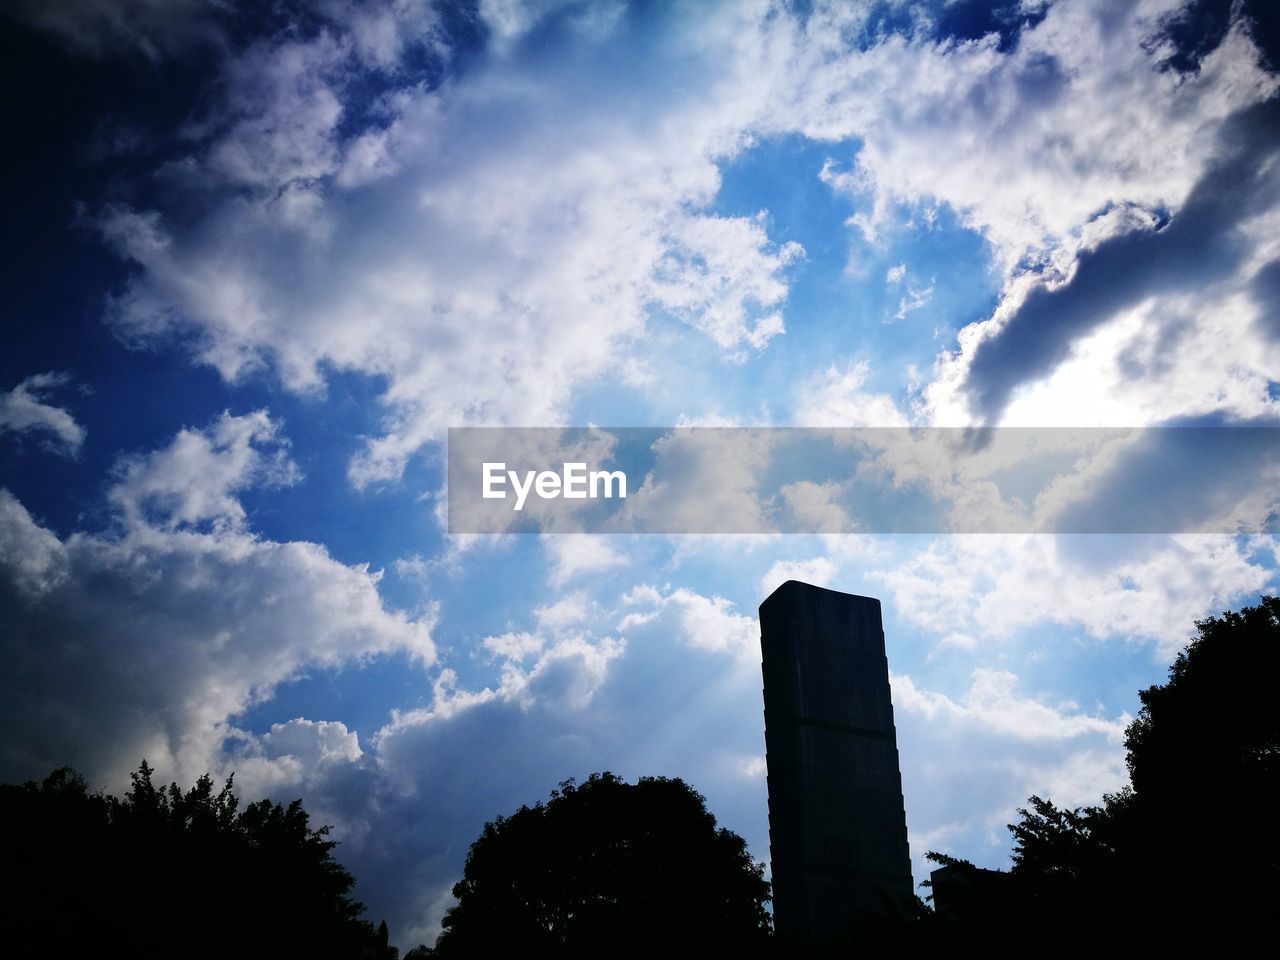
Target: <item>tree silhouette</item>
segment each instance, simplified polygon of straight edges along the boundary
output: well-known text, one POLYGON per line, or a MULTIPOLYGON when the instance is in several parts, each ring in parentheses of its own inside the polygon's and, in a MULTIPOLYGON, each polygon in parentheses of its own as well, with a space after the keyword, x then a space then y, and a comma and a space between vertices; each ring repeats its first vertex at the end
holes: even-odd
POLYGON ((770 896, 762 865, 751 861, 743 838, 717 825, 702 796, 679 779, 646 777, 631 785, 608 772, 592 775, 583 783, 566 780, 546 801, 489 822, 470 850, 462 879, 452 890, 459 903, 447 913, 436 949, 437 956, 483 955, 496 950, 541 948, 564 954, 651 950, 687 951, 701 945, 743 950, 766 941, 771 924, 765 906, 770 896))
POLYGON ((187 791, 154 786, 150 767, 143 761, 123 799, 89 793, 84 780, 68 768, 56 771, 41 783, 0 787, 0 813, 8 833, 0 859, 9 896, 0 900, 1 943, 7 956, 20 958, 106 953, 135 958, 278 957, 393 959, 398 953, 387 945, 386 931, 359 918, 363 907, 346 896, 355 881, 330 855, 335 843, 326 838, 327 828, 312 829, 299 800, 285 806, 261 800, 240 811, 230 777, 217 793, 206 775, 187 791))
MULTIPOLYGON (((1140 691, 1141 710, 1124 737, 1131 785, 1103 798, 1101 805, 1068 810, 1035 795, 1009 828, 1015 841, 1010 883, 991 888, 996 898, 973 898, 962 921, 990 919, 994 907, 1006 914, 1002 921, 1080 933, 1121 924, 1154 932, 1188 928, 1238 930, 1267 923, 1280 890, 1280 831, 1274 814, 1280 807, 1280 707, 1275 688, 1280 671, 1280 599, 1263 597, 1260 605, 1197 621, 1198 633, 1170 666, 1167 682, 1140 691)), ((963 863, 930 853, 935 862, 963 863)))
POLYGON ((1280 701, 1275 688, 1280 671, 1280 599, 1264 596, 1260 605, 1197 621, 1198 633, 1171 665, 1167 682, 1140 691, 1142 710, 1126 732, 1127 761, 1133 789, 1111 800, 1111 815, 1123 824, 1127 844, 1150 872, 1149 907, 1156 913, 1231 922, 1228 918, 1269 916, 1280 888, 1280 831, 1275 820, 1280 804, 1280 701))

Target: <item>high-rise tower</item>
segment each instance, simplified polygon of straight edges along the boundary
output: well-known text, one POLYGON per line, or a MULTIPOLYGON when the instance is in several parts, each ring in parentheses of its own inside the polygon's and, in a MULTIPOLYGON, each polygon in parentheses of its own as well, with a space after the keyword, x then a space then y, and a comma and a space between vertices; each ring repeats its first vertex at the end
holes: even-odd
POLYGON ((904 805, 879 601, 788 580, 760 605, 774 915, 776 930, 822 939, 862 916, 906 910, 913 894, 904 805))

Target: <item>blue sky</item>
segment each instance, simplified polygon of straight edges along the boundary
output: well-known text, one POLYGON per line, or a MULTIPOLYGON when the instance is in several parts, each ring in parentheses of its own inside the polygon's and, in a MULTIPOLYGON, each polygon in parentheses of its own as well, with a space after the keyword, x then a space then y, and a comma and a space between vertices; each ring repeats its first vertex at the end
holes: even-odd
POLYGON ((403 945, 432 940, 469 845, 485 821, 594 771, 684 776, 763 861, 768 859, 756 605, 790 576, 882 599, 916 880, 932 848, 998 867, 1008 861, 1007 821, 1032 792, 1080 805, 1124 784, 1122 728, 1200 618, 1276 591, 1273 475, 1230 488, 1227 533, 1166 535, 450 536, 445 529, 444 434, 459 426, 1137 426, 1275 423, 1280 392, 1280 88, 1274 15, 1263 5, 1146 0, 997 3, 721 4, 332 2, 259 4, 13 3, 1 24, 7 140, 1 290, 8 308, 0 370, 0 605, 4 620, 1 775, 16 781, 71 763, 97 785, 119 790, 142 757, 179 782, 234 771, 242 795, 302 798, 319 821, 332 823, 361 897, 403 945))

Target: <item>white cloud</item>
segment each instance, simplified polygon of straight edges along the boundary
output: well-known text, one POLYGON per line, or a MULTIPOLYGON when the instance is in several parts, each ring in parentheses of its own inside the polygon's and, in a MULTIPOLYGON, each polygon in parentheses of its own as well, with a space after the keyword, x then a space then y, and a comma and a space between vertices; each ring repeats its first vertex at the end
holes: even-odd
POLYGON ((554 589, 583 579, 585 575, 625 565, 629 562, 627 556, 610 543, 611 538, 595 535, 577 534, 543 536, 541 542, 552 563, 548 579, 554 589))
POLYGON ((553 632, 584 621, 589 616, 591 604, 584 591, 575 591, 551 603, 535 608, 534 615, 540 627, 553 632))
POLYGON ((949 647, 965 650, 973 650, 978 646, 978 642, 976 638, 968 634, 957 632, 952 632, 941 638, 938 644, 939 649, 949 647))
POLYGON ((764 253, 769 244, 762 217, 754 219, 701 217, 683 220, 673 243, 657 267, 652 289, 655 301, 709 335, 720 347, 733 348, 744 342, 760 351, 772 337, 784 332, 781 316, 775 312, 751 320, 747 305, 752 302, 765 309, 778 306, 786 297, 787 287, 778 277, 779 270, 804 254, 798 243, 785 243, 774 253, 764 253))
POLYGON ((0 432, 33 433, 44 437, 50 448, 57 452, 73 457, 78 454, 85 437, 85 429, 64 409, 44 402, 55 389, 68 385, 69 380, 66 374, 50 372, 28 377, 10 391, 0 394, 0 432))
MULTIPOLYGON (((644 334, 649 310, 666 311, 708 335, 733 360, 782 333, 787 268, 801 253, 795 243, 772 244, 761 218, 721 217, 707 211, 720 181, 715 161, 742 146, 740 112, 751 109, 749 96, 729 110, 706 90, 723 80, 716 72, 700 81, 657 60, 607 60, 627 72, 627 84, 598 83, 592 56, 525 63, 498 57, 432 92, 412 86, 385 94, 377 123, 347 137, 340 126, 350 97, 364 94, 361 55, 350 33, 336 28, 313 39, 260 43, 227 64, 228 98, 185 163, 165 170, 177 194, 198 192, 205 207, 194 224, 166 210, 108 209, 100 217, 103 236, 137 271, 113 304, 113 324, 123 335, 143 342, 174 334, 230 381, 266 364, 292 391, 322 391, 326 365, 386 378, 384 430, 350 466, 357 484, 396 478, 408 457, 453 424, 558 424, 579 384, 623 367, 622 348, 644 334), (232 190, 232 199, 208 206, 211 182, 232 190), (644 105, 633 100, 637 86, 648 90, 644 105)), ((700 16, 733 20, 733 14, 709 11, 700 16)))
POLYGON ((234 494, 251 487, 292 485, 301 479, 297 466, 288 458, 287 443, 265 410, 239 416, 225 413, 205 430, 182 429, 167 447, 145 455, 123 458, 116 467, 117 479, 108 496, 130 526, 151 524, 170 530, 186 525, 211 524, 214 529, 242 529, 246 520, 244 510, 234 494))
POLYGON ((342 809, 342 805, 325 805, 321 799, 330 777, 341 777, 347 768, 360 762, 365 756, 356 733, 337 721, 314 721, 303 718, 296 718, 284 723, 276 723, 260 737, 235 731, 232 736, 235 780, 238 795, 251 797, 277 796, 305 788, 311 796, 309 814, 325 823, 341 825, 347 833, 355 826, 350 815, 352 811, 342 809))
POLYGON ((890 588, 897 612, 909 623, 944 636, 958 631, 997 643, 1032 625, 1055 623, 1079 628, 1097 639, 1137 639, 1154 642, 1159 655, 1166 657, 1182 647, 1195 619, 1273 588, 1273 573, 1251 559, 1252 547, 1228 536, 1196 535, 1137 537, 1091 535, 1069 536, 954 536, 939 539, 905 563, 871 574, 890 588))
POLYGON ((983 865, 1007 868, 1008 834, 1004 828, 1032 793, 1049 797, 1059 804, 1076 805, 1099 802, 1104 792, 1114 791, 1128 781, 1121 738, 1130 718, 1123 714, 1114 718, 1084 713, 1071 704, 1055 704, 1018 692, 1019 680, 1008 670, 981 668, 973 672, 968 688, 958 699, 917 685, 908 675, 890 673, 899 745, 908 744, 901 761, 912 849, 917 859, 930 849, 959 852, 983 865))
POLYGON ((856 528, 856 524, 845 509, 837 501, 848 493, 848 484, 831 481, 819 484, 811 481, 795 481, 780 488, 779 492, 786 507, 800 529, 829 532, 836 531, 850 531, 856 528))
POLYGON ((928 305, 931 300, 936 284, 934 280, 927 286, 917 287, 909 284, 907 294, 900 300, 899 307, 894 317, 897 320, 904 320, 907 315, 928 305))
POLYGON ((755 779, 762 778, 766 775, 767 769, 766 757, 762 756, 752 756, 743 758, 739 761, 739 770, 742 776, 747 779, 755 779))
POLYGON ((184 431, 167 449, 125 461, 109 499, 120 507, 116 534, 75 533, 64 539, 41 527, 10 493, 0 495, 0 586, 9 615, 4 658, 4 721, 29 733, 8 746, 0 759, 8 777, 28 777, 69 762, 97 782, 115 783, 144 756, 165 775, 188 780, 218 767, 221 745, 238 713, 271 697, 277 686, 311 668, 341 666, 383 654, 404 653, 423 665, 433 663, 432 609, 418 619, 387 609, 377 591, 378 573, 337 562, 318 543, 265 541, 244 529, 244 511, 229 492, 278 478, 288 462, 257 452, 254 443, 280 444, 274 426, 264 413, 243 418, 223 417, 207 431, 184 431))
POLYGON ((260 738, 268 757, 291 756, 301 761, 309 768, 323 763, 340 762, 353 762, 363 755, 357 734, 338 722, 316 722, 300 718, 296 718, 286 723, 276 723, 260 738))
MULTIPOLYGON (((1029 258, 1062 277, 1099 230, 1134 229, 1115 209, 1177 211, 1211 159, 1226 117, 1275 91, 1244 28, 1238 24, 1192 75, 1164 68, 1161 30, 1180 5, 1170 0, 1147 0, 1118 17, 1103 0, 1054 4, 1003 53, 994 37, 961 42, 889 34, 861 50, 846 44, 866 27, 869 9, 820 4, 803 20, 764 6, 682 10, 665 28, 672 39, 641 60, 606 45, 619 37, 617 17, 566 16, 578 57, 526 61, 517 42, 550 8, 493 3, 484 12, 502 53, 433 90, 391 87, 363 126, 344 127, 369 75, 388 83, 412 36, 434 38, 429 15, 414 5, 381 7, 363 19, 348 11, 315 38, 262 41, 227 62, 227 98, 197 133, 189 159, 164 169, 178 196, 199 191, 204 211, 193 220, 168 209, 103 211, 102 233, 138 270, 113 307, 115 328, 142 341, 173 334, 230 380, 265 364, 293 391, 323 391, 327 367, 385 377, 383 430, 350 465, 358 485, 396 478, 407 459, 453 424, 562 423, 579 387, 605 374, 636 381, 632 346, 650 333, 650 312, 670 313, 709 336, 732 361, 782 333, 788 269, 802 251, 769 238, 767 214, 735 218, 711 213, 723 163, 762 135, 797 133, 825 141, 860 141, 852 173, 825 172, 831 187, 870 197, 881 222, 896 208, 947 204, 990 241, 1009 285, 996 318, 961 332, 958 355, 941 360, 921 413, 937 423, 969 420, 964 389, 972 355, 1028 288, 1015 269, 1029 258), (209 202, 211 181, 229 189, 226 202, 209 202)), ((863 395, 853 367, 801 413, 851 423, 903 424, 905 417, 884 394, 863 395)), ((1265 361, 1242 378, 1226 371, 1255 409, 1265 361)), ((900 315, 927 302, 924 287, 908 289, 900 315)), ((1204 407, 1214 373, 1188 381, 1204 407)))
POLYGON ((828 586, 837 575, 838 567, 829 557, 819 556, 806 560, 778 560, 762 578, 760 585, 760 593, 762 597, 767 596, 783 583, 789 580, 795 580, 820 586, 828 586))
MULTIPOLYGON (((1088 334, 1077 338, 1059 365, 1043 378, 1025 384, 1012 395, 1002 414, 1002 423, 1044 426, 1124 426, 1156 424, 1175 418, 1190 418, 1212 412, 1239 420, 1275 417, 1280 408, 1270 394, 1270 385, 1280 374, 1280 346, 1264 332, 1265 307, 1247 295, 1256 272, 1249 268, 1195 292, 1168 292, 1119 312, 1088 334), (1063 397, 1074 398, 1070 405, 1063 404, 1063 397)), ((945 390, 940 385, 930 396, 940 402, 945 390)), ((1280 228, 1280 215, 1269 218, 1280 228)))
POLYGON ((657 623, 674 625, 682 642, 695 649, 732 655, 740 664, 758 666, 760 657, 759 628, 756 619, 736 613, 733 602, 721 596, 707 596, 684 587, 662 591, 645 585, 633 589, 623 598, 624 604, 646 608, 626 616, 618 626, 621 632, 657 623))
POLYGON ((590 703, 607 679, 611 662, 622 656, 626 646, 625 639, 612 637, 594 639, 583 635, 562 637, 546 648, 528 672, 521 672, 512 668, 504 672, 500 691, 504 699, 517 701, 527 707, 536 702, 560 709, 581 710, 590 703))
POLYGON ((415 553, 408 556, 397 558, 392 565, 396 575, 403 579, 420 583, 425 583, 433 569, 433 563, 422 555, 415 553))
POLYGON ((55 534, 36 523, 24 507, 6 490, 0 487, 0 560, 4 565, 6 573, 20 594, 38 598, 51 590, 67 577, 67 566, 63 545, 55 534))
MULTIPOLYGON (((345 44, 327 32, 314 39, 271 44, 256 44, 228 64, 226 73, 228 113, 216 119, 221 130, 205 161, 209 175, 222 182, 238 186, 278 188, 290 186, 309 191, 308 183, 338 172, 342 159, 336 128, 343 114, 338 75, 347 65, 351 52, 345 44)), ((367 143, 353 145, 354 162, 369 167, 367 143)), ((320 198, 311 192, 320 207, 320 198)))
POLYGON ((545 639, 537 634, 526 632, 508 632, 503 634, 485 637, 480 644, 495 657, 518 662, 541 652, 545 644, 545 639))
POLYGON ((1147 0, 1118 15, 1108 0, 1052 4, 1042 22, 1022 31, 1015 46, 1002 54, 995 35, 963 42, 889 36, 864 52, 829 56, 837 19, 846 14, 832 6, 810 18, 803 68, 798 70, 800 125, 809 135, 827 139, 864 138, 855 160, 860 184, 890 201, 946 203, 991 240, 1001 261, 1010 267, 1023 257, 1072 243, 1080 228, 1109 206, 1123 199, 1150 209, 1176 207, 1185 197, 1214 150, 1211 133, 1231 112, 1267 97, 1277 82, 1261 68, 1257 51, 1239 24, 1190 77, 1161 67, 1171 48, 1155 41, 1168 17, 1183 5, 1177 0, 1147 0))
POLYGON ((690 531, 733 534, 765 532, 773 528, 761 482, 780 437, 764 429, 727 430, 699 425, 679 426, 659 437, 652 445, 655 456, 653 467, 610 521, 628 530, 690 531))
POLYGON ((832 366, 820 375, 812 377, 798 388, 794 421, 798 426, 811 427, 853 428, 904 427, 909 425, 908 419, 890 396, 882 393, 870 393, 864 389, 870 370, 869 363, 863 359, 841 368, 832 366))
POLYGON ((1000 735, 1025 740, 1063 740, 1097 733, 1113 743, 1120 743, 1131 717, 1123 716, 1113 721, 1058 709, 1016 693, 1017 677, 1008 671, 981 668, 974 671, 969 689, 959 702, 944 695, 921 690, 905 675, 891 675, 894 699, 898 709, 920 714, 931 721, 971 724, 1000 735))
MULTIPOLYGON (((959 425, 1000 415, 1001 397, 984 399, 973 361, 1018 311, 1030 291, 1071 278, 1080 256, 1109 238, 1152 230, 1159 220, 1178 217, 1213 164, 1241 138, 1240 125, 1263 129, 1272 120, 1241 118, 1241 112, 1275 96, 1280 80, 1268 71, 1239 11, 1224 40, 1186 74, 1167 65, 1173 50, 1165 29, 1186 7, 1180 0, 1146 0, 1119 12, 1106 0, 1054 3, 1003 52, 995 34, 972 41, 891 35, 858 52, 837 49, 841 23, 866 14, 822 5, 809 17, 789 70, 794 100, 780 99, 769 116, 773 122, 828 141, 859 139, 851 170, 829 163, 820 176, 833 189, 872 204, 851 219, 873 242, 920 212, 946 205, 989 242, 1005 289, 993 316, 961 329, 955 351, 941 356, 919 413, 930 423, 959 425)), ((1044 361, 1076 366, 1034 388, 1034 399, 1014 396, 1003 422, 1131 425, 1220 410, 1240 417, 1275 413, 1266 388, 1280 369, 1274 338, 1264 338, 1246 290, 1260 263, 1248 262, 1225 284, 1192 283, 1187 295, 1171 296, 1157 288, 1131 305, 1144 313, 1142 324, 1109 331, 1110 311, 1100 304, 1089 315, 1100 339, 1044 361), (1154 359, 1135 375, 1133 358, 1153 355, 1154 359)), ((1273 204, 1273 191, 1239 218, 1245 247, 1274 260, 1274 216, 1258 216, 1273 204)), ((927 290, 920 288, 901 299, 899 318, 924 302, 927 290)), ((1072 340, 1076 331, 1054 332, 1041 321, 1028 337, 1072 340)), ((1052 371, 1039 368, 1022 375, 1028 385, 1052 371)), ((1261 158, 1252 167, 1262 175, 1273 164, 1261 158)), ((896 266, 886 277, 887 284, 905 277, 896 266)), ((1011 342, 1010 357, 1029 354, 1011 342)))

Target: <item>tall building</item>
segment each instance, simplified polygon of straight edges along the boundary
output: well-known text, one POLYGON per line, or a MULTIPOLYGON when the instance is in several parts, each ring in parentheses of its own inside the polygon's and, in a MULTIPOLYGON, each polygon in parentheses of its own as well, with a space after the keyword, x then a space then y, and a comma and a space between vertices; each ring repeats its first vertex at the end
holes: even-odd
POLYGON ((846 594, 790 580, 773 592, 760 606, 774 916, 777 931, 823 939, 861 917, 906 910, 914 893, 880 604, 876 599, 846 594))

